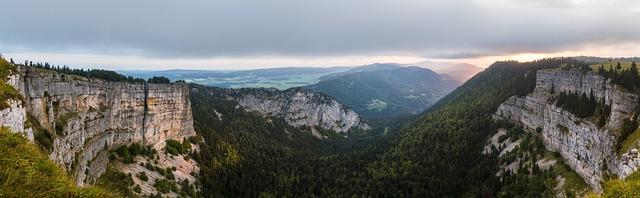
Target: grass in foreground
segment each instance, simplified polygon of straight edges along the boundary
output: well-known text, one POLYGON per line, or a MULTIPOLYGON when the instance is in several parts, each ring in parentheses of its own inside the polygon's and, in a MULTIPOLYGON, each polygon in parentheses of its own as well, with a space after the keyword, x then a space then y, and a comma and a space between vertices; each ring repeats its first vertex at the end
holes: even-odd
POLYGON ((631 175, 625 179, 615 179, 607 181, 603 185, 603 192, 602 197, 613 197, 617 198, 636 197, 640 197, 640 172, 636 172, 631 175))
POLYGON ((0 197, 116 197, 117 195, 112 194, 101 188, 97 187, 89 187, 81 188, 76 186, 74 181, 67 175, 65 171, 48 159, 36 146, 20 135, 11 132, 5 128, 0 128, 0 197))

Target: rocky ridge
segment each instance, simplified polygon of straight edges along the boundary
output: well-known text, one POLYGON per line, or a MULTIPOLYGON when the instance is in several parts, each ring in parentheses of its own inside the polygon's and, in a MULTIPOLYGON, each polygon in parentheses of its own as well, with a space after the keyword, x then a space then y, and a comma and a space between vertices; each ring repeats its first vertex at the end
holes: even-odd
POLYGON ((303 126, 315 126, 341 133, 345 133, 352 129, 370 129, 370 127, 357 113, 331 97, 320 93, 310 91, 300 88, 294 88, 282 91, 276 89, 254 88, 245 88, 241 89, 220 89, 219 94, 228 99, 238 102, 238 105, 249 111, 254 111, 269 115, 283 118, 289 124, 296 127, 303 126))
POLYGON ((7 83, 16 88, 25 97, 23 101, 9 101, 10 107, 0 111, 0 125, 10 127, 13 131, 24 134, 31 141, 47 141, 38 138, 38 133, 50 133, 50 159, 59 164, 73 175, 79 185, 95 182, 100 175, 104 173, 109 162, 109 150, 121 145, 136 143, 151 145, 160 152, 163 148, 166 140, 171 139, 180 140, 195 135, 187 84, 164 84, 112 82, 58 73, 53 71, 21 66, 17 66, 17 72, 9 76, 7 83), (37 123, 37 127, 29 123, 37 123))
POLYGON ((633 154, 630 149, 622 158, 616 155, 617 142, 620 138, 620 129, 625 119, 629 119, 633 117, 640 98, 638 94, 626 91, 603 77, 592 72, 584 72, 573 70, 550 69, 537 71, 536 86, 533 92, 524 97, 513 96, 501 104, 494 116, 495 119, 506 119, 523 125, 531 131, 540 131, 546 149, 560 153, 566 164, 574 170, 598 193, 602 190, 601 184, 605 175, 611 173, 623 178, 636 171, 640 164, 631 162, 639 161, 637 153, 633 154), (556 105, 552 101, 552 97, 561 92, 584 93, 588 95, 592 92, 599 101, 603 100, 606 104, 611 106, 611 113, 605 126, 599 127, 589 120, 578 117, 556 105))

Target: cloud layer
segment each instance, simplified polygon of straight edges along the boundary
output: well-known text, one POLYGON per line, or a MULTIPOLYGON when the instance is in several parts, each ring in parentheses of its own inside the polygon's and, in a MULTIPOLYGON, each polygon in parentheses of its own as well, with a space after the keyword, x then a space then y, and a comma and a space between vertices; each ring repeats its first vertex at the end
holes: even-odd
POLYGON ((132 1, 127 0, 93 1, 71 0, 46 1, 32 0, 10 0, 2 2, 0 49, 14 53, 42 52, 47 53, 79 53, 176 58, 275 56, 311 57, 318 56, 367 55, 381 55, 418 56, 428 58, 460 58, 528 52, 550 52, 576 49, 586 46, 640 43, 640 28, 637 21, 640 17, 640 0, 544 0, 538 1, 516 0, 438 0, 434 1, 416 0, 333 0, 311 1, 289 0, 225 0, 203 1, 147 0, 132 1))

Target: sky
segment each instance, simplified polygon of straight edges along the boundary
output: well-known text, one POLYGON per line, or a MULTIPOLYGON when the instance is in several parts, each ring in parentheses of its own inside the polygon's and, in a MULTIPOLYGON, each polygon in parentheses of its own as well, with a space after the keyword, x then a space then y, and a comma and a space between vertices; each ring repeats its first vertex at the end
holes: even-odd
POLYGON ((612 57, 640 56, 640 1, 634 0, 355 0, 200 0, 185 1, 165 0, 121 0, 99 1, 69 0, 46 1, 36 0, 0 0, 1 10, 0 53, 17 61, 26 59, 83 68, 130 69, 243 69, 290 66, 349 66, 385 62, 408 63, 430 60, 469 63, 484 67, 498 60, 519 60, 524 61, 555 56, 573 56, 582 55, 612 57))

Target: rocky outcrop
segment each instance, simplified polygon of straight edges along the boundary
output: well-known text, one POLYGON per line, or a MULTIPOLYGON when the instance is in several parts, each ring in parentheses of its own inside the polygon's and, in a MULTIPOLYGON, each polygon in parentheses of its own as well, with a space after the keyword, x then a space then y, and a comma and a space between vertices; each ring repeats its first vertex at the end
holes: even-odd
POLYGON ((597 192, 601 191, 601 183, 606 172, 609 171, 621 177, 625 177, 629 175, 632 169, 637 171, 637 167, 631 167, 620 160, 615 153, 619 136, 619 130, 624 120, 634 115, 634 110, 637 106, 640 98, 637 94, 628 92, 615 85, 603 77, 591 72, 583 72, 572 70, 551 69, 538 71, 536 86, 533 92, 524 97, 514 96, 502 103, 494 115, 494 119, 507 119, 523 125, 533 131, 541 131, 545 147, 549 150, 559 152, 564 159, 565 163, 575 170, 597 192), (565 110, 554 105, 552 97, 561 92, 567 92, 593 94, 599 100, 611 106, 611 113, 605 126, 600 128, 589 120, 580 118, 565 110))
POLYGON ((50 158, 75 175, 78 185, 93 181, 104 172, 108 163, 108 150, 117 146, 136 142, 151 145, 158 150, 162 149, 166 139, 175 139, 179 140, 194 135, 192 116, 188 89, 186 84, 156 84, 113 82, 57 73, 52 71, 27 67, 18 67, 18 72, 8 80, 24 97, 24 104, 13 103, 8 113, 2 112, 5 121, 11 120, 12 123, 0 123, 11 127, 20 128, 19 124, 25 122, 28 114, 46 130, 53 135, 53 144, 50 158))
POLYGON ((357 113, 331 97, 320 93, 305 90, 301 88, 294 88, 282 91, 281 90, 260 88, 254 89, 244 88, 246 89, 227 89, 221 90, 226 98, 239 102, 237 103, 247 110, 254 111, 269 115, 283 118, 289 124, 293 126, 317 126, 341 133, 345 133, 351 129, 370 129, 370 127, 357 113))

